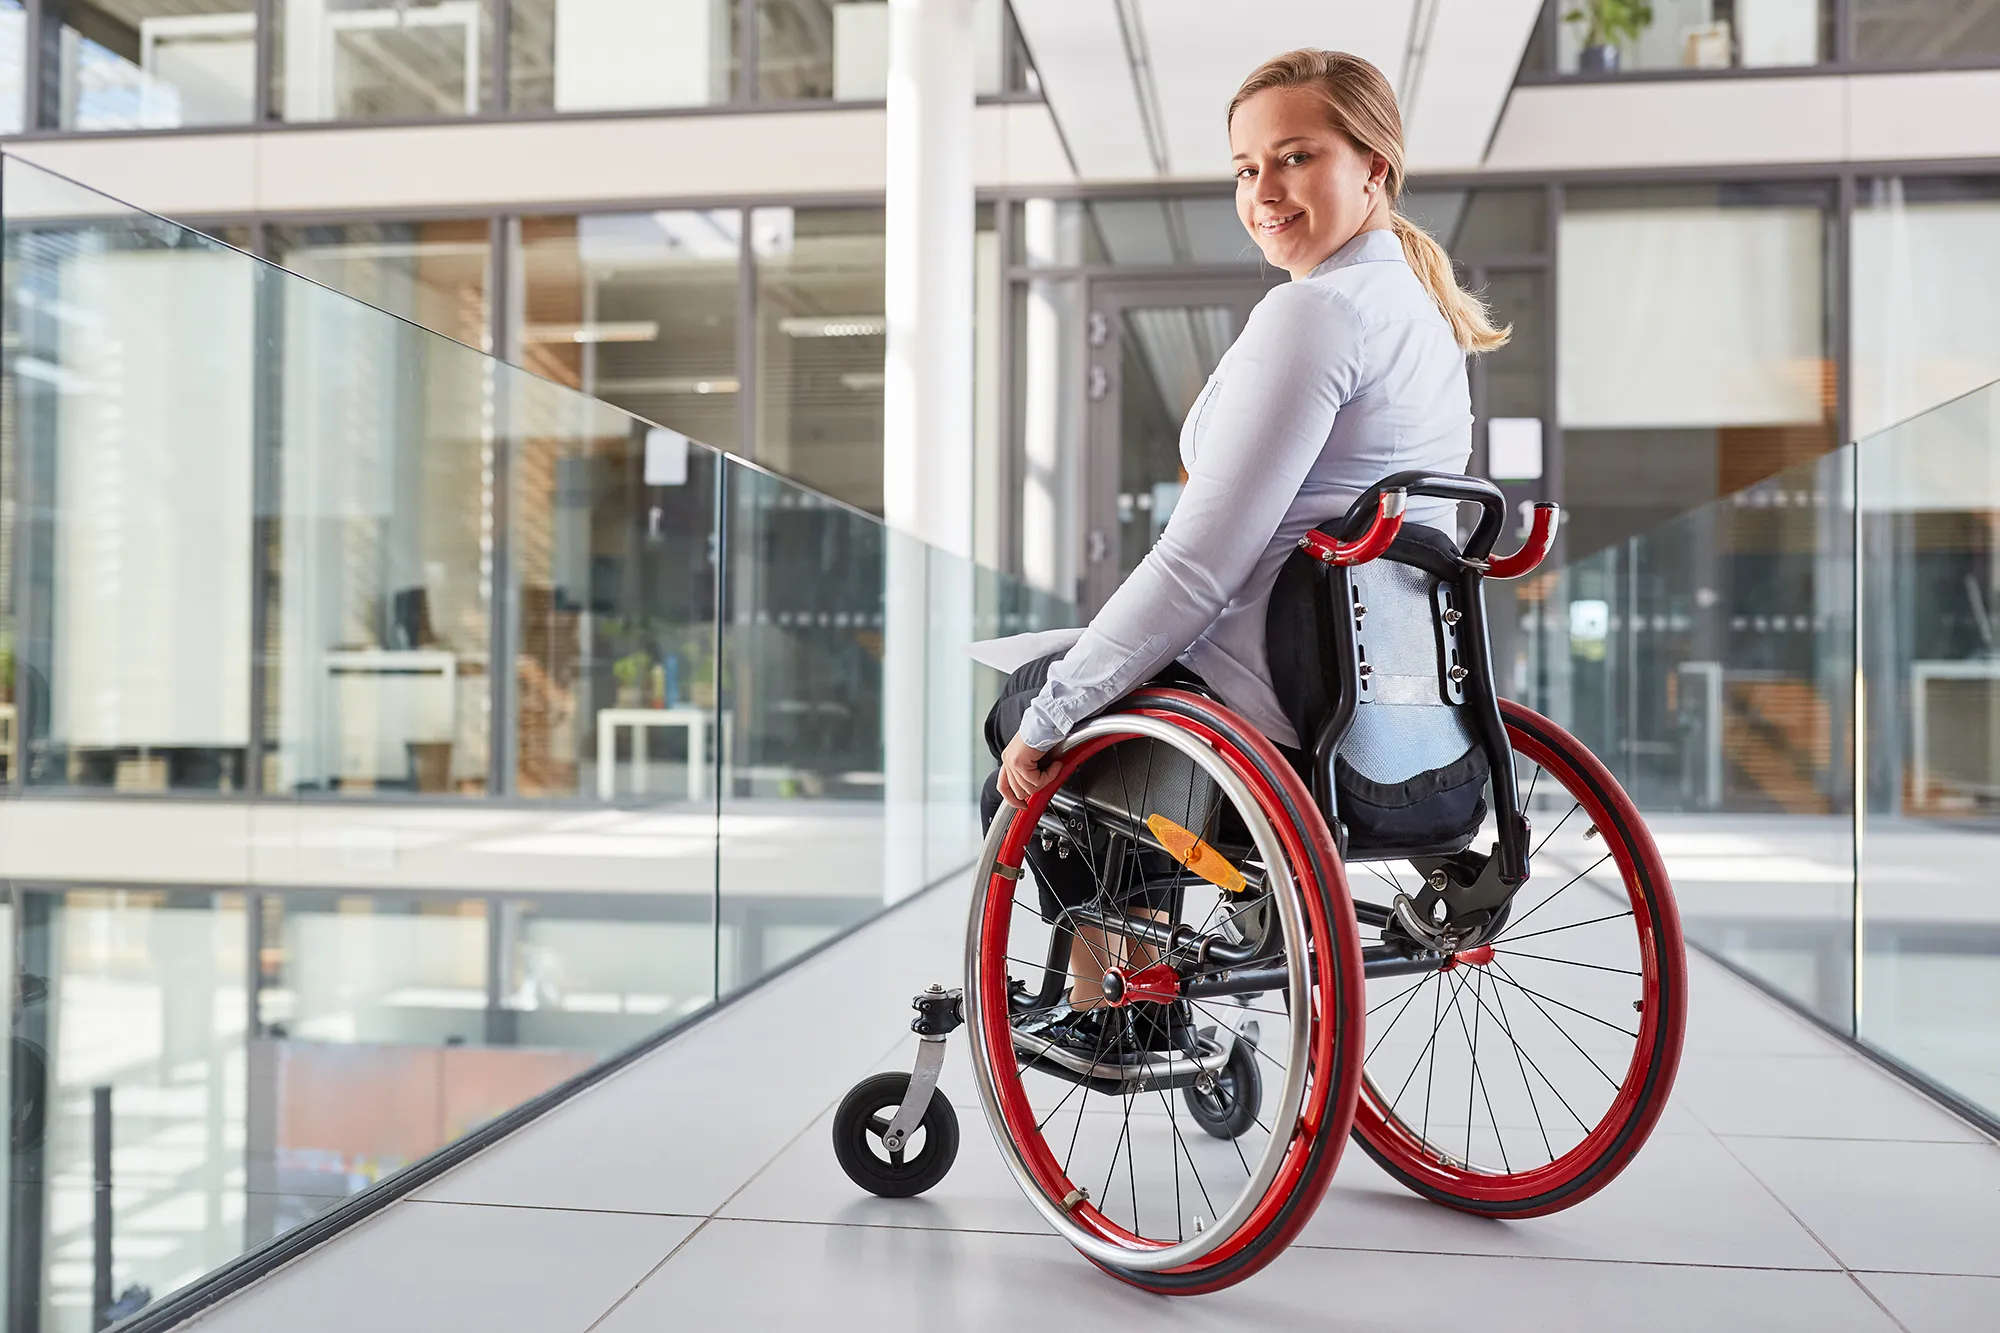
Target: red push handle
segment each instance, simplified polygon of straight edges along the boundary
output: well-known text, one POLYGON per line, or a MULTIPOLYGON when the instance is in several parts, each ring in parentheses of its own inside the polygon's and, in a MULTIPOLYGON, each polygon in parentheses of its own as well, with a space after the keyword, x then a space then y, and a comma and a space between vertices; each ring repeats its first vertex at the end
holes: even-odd
POLYGON ((1551 502, 1538 502, 1534 506, 1530 532, 1522 547, 1510 556, 1490 558, 1485 577, 1501 579, 1510 579, 1523 576, 1537 568, 1552 550, 1558 525, 1559 506, 1551 502))
POLYGON ((1341 542, 1316 529, 1308 532, 1300 541, 1301 548, 1318 560, 1330 565, 1349 566, 1365 563, 1378 557, 1388 550, 1400 532, 1407 502, 1407 491, 1399 489, 1382 492, 1375 519, 1361 537, 1352 542, 1341 542))

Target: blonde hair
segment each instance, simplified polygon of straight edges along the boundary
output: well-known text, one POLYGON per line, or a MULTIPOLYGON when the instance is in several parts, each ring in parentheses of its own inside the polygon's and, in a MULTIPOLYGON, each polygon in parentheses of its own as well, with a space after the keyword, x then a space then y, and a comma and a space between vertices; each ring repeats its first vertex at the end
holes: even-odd
POLYGON ((1507 343, 1512 328, 1495 326, 1483 299, 1460 288, 1445 249, 1419 226, 1393 209, 1404 179, 1404 148, 1400 115, 1392 89, 1380 71, 1365 59, 1339 51, 1298 49, 1266 61, 1245 80, 1229 103, 1228 120, 1247 99, 1269 89, 1309 88, 1323 99, 1330 123, 1364 151, 1379 155, 1388 162, 1383 186, 1391 206, 1392 224, 1408 264, 1437 304, 1462 349, 1486 353, 1507 343))

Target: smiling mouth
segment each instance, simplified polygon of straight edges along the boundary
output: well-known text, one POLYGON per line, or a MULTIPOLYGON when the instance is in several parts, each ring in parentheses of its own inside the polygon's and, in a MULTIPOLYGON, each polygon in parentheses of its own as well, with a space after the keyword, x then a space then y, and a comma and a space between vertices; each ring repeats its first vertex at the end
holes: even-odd
POLYGON ((1265 219, 1258 224, 1259 231, 1266 235, 1273 235, 1287 228, 1304 215, 1302 210, 1277 218, 1265 219))

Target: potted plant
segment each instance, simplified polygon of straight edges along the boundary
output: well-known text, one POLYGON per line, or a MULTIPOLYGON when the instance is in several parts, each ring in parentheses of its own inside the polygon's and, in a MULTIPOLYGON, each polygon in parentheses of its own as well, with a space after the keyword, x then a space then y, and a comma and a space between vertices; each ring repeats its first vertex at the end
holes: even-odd
POLYGON ((616 660, 612 668, 617 685, 616 706, 622 708, 632 708, 641 707, 643 700, 642 684, 646 679, 652 665, 651 655, 643 651, 634 651, 616 660))
POLYGON ((1650 0, 1581 0, 1578 4, 1564 15, 1564 22, 1584 25, 1578 70, 1588 73, 1615 72, 1619 67, 1619 48, 1635 40, 1654 21, 1650 0))

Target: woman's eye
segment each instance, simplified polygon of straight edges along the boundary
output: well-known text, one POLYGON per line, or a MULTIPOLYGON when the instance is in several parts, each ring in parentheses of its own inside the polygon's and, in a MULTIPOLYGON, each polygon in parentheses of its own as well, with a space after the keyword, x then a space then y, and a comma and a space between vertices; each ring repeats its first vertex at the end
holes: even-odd
POLYGON ((1235 173, 1237 180, 1244 180, 1249 178, 1255 174, 1255 169, 1252 167, 1242 167, 1235 173))
POLYGON ((1310 157, 1306 152, 1295 152, 1286 155, 1284 161, 1289 165, 1295 166, 1303 164, 1310 157))

